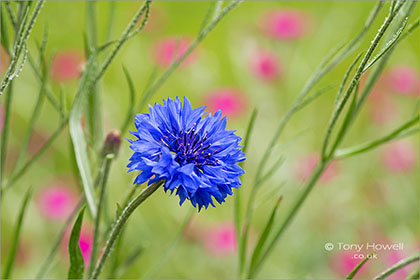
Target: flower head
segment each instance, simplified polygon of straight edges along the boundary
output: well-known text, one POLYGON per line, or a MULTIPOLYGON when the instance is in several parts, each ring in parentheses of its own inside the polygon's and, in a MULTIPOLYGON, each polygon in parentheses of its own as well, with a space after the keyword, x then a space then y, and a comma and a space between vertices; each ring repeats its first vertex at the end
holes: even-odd
POLYGON ((236 250, 237 246, 236 234, 235 227, 233 223, 228 223, 224 224, 221 224, 209 229, 209 230, 203 239, 204 244, 207 251, 211 254, 217 256, 222 256, 234 254, 236 250))
POLYGON ((184 103, 177 97, 174 101, 169 98, 163 101, 163 105, 157 103, 153 106, 149 106, 149 113, 137 114, 135 118, 136 131, 130 132, 138 139, 130 141, 130 147, 134 152, 128 165, 129 171, 140 170, 141 172, 135 179, 134 184, 141 184, 149 180, 149 184, 160 181, 165 180, 164 186, 165 191, 176 192, 180 199, 180 206, 187 199, 200 210, 204 205, 206 209, 210 203, 214 208, 213 197, 220 205, 228 195, 232 195, 232 188, 238 188, 241 184, 239 177, 245 172, 236 164, 245 159, 244 155, 239 146, 241 139, 230 130, 226 130, 226 117, 221 118, 222 114, 221 109, 213 115, 204 113, 204 107, 193 109, 188 99, 184 96, 184 103))

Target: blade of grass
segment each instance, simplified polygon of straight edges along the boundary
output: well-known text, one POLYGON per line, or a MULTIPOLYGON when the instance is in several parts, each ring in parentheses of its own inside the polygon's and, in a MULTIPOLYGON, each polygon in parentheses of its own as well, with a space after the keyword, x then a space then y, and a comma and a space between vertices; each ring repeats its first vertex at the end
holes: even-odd
MULTIPOLYGON (((390 133, 378 139, 352 147, 347 148, 339 150, 337 150, 335 154, 335 158, 340 159, 346 158, 355 155, 365 152, 378 147, 383 144, 385 144, 399 137, 400 135, 405 133, 415 125, 419 123, 419 114, 417 116, 410 120, 405 123, 390 133)), ((417 126, 415 129, 418 130, 417 126)))
POLYGON ((356 274, 362 267, 367 261, 373 257, 373 253, 371 253, 360 262, 346 277, 345 279, 348 280, 353 279, 356 274))
MULTIPOLYGON (((4 77, 0 85, 0 96, 5 89, 16 76, 15 72, 18 61, 21 55, 22 50, 24 49, 32 29, 35 23, 43 5, 46 0, 39 0, 36 5, 31 17, 29 20, 28 27, 24 31, 25 24, 21 24, 22 30, 19 39, 14 47, 15 51, 13 54, 12 59, 4 77)), ((25 18, 27 18, 29 13, 29 9, 27 9, 25 18)))
POLYGON ((40 266, 38 271, 36 275, 36 279, 44 279, 52 262, 54 259, 55 255, 58 250, 66 232, 66 230, 69 226, 80 210, 84 204, 84 198, 80 199, 77 205, 68 218, 67 218, 57 236, 57 237, 52 244, 53 244, 47 256, 44 261, 40 266))
POLYGON ((12 104, 13 92, 13 84, 12 82, 7 90, 8 91, 6 96, 3 111, 4 109, 3 127, 1 135, 1 142, 0 163, 0 176, 2 180, 0 182, 4 181, 3 180, 3 177, 6 159, 7 148, 9 132, 10 125, 11 119, 12 104))
POLYGON ((10 56, 10 52, 11 54, 10 47, 9 36, 6 24, 6 21, 4 20, 5 16, 3 11, 4 10, 0 8, 0 32, 1 30, 0 42, 1 44, 10 56))
POLYGON ((129 107, 127 111, 127 114, 123 123, 120 131, 125 131, 129 124, 131 120, 131 116, 134 114, 135 96, 135 89, 134 84, 130 75, 126 67, 124 66, 123 65, 123 70, 129 89, 129 107))
POLYGON ((78 91, 70 112, 69 125, 70 135, 73 143, 76 160, 82 182, 84 192, 88 207, 93 217, 96 217, 96 206, 93 188, 93 183, 87 151, 87 145, 84 133, 81 124, 81 119, 83 110, 86 103, 89 92, 87 91, 89 87, 92 72, 92 70, 96 61, 95 55, 93 52, 89 58, 82 76, 78 91))
POLYGON ((20 209, 16 222, 15 230, 14 231, 12 235, 12 239, 10 242, 10 246, 8 254, 6 258, 6 261, 2 277, 4 279, 9 279, 15 262, 17 250, 18 250, 18 245, 22 227, 24 216, 26 212, 29 201, 32 194, 31 188, 30 190, 29 188, 25 195, 22 203, 20 209))
POLYGON ((254 249, 251 259, 250 268, 249 266, 249 271, 250 275, 253 270, 254 270, 260 255, 265 244, 274 224, 275 217, 279 206, 282 199, 282 196, 280 196, 277 201, 272 210, 269 220, 268 220, 266 225, 264 228, 263 232, 260 237, 257 244, 254 249))
POLYGON ((101 180, 100 194, 98 200, 97 208, 96 212, 97 214, 95 218, 94 231, 92 246, 91 254, 88 272, 89 278, 90 278, 93 272, 95 265, 96 258, 97 258, 99 242, 100 224, 101 215, 103 206, 106 188, 107 180, 108 182, 108 177, 110 172, 111 164, 114 158, 114 154, 108 154, 105 159, 103 168, 104 170, 101 180))
POLYGON ((408 280, 409 279, 419 279, 420 277, 420 270, 418 266, 417 268, 408 275, 406 279, 408 280))
POLYGON ((82 208, 78 215, 71 232, 68 248, 69 255, 70 265, 68 273, 68 279, 82 279, 84 271, 84 261, 83 257, 79 243, 79 239, 82 225, 83 217, 85 208, 82 208))
POLYGON ((386 43, 385 47, 374 57, 367 63, 367 65, 363 68, 362 73, 366 72, 369 68, 373 65, 384 55, 393 47, 394 47, 401 35, 403 31, 407 24, 408 18, 408 16, 404 21, 402 26, 388 43, 386 43))
MULTIPOLYGON (((238 242, 241 240, 241 191, 239 190, 235 192, 234 205, 234 218, 235 226, 236 238, 238 242)), ((251 134, 253 130, 255 121, 258 111, 255 107, 251 115, 246 131, 244 139, 244 144, 242 150, 245 154, 246 154, 248 147, 248 142, 249 144, 251 134)), ((241 258, 240 260, 242 254, 239 251, 238 256, 238 264, 242 263, 241 262, 241 258)), ((244 161, 243 161, 238 164, 242 167, 243 167, 243 165, 244 161)), ((238 265, 239 271, 241 271, 241 269, 238 265)))
POLYGON ((2 189, 2 191, 9 189, 18 180, 39 158, 51 145, 60 134, 67 124, 68 118, 66 117, 60 124, 59 126, 49 138, 46 142, 35 155, 31 156, 33 157, 27 161, 24 166, 17 171, 16 172, 14 176, 13 176, 7 181, 2 189))
POLYGON ((124 226, 129 218, 136 208, 140 205, 161 186, 165 181, 162 181, 151 184, 147 187, 135 198, 134 198, 122 212, 113 227, 105 245, 103 253, 100 257, 92 276, 92 279, 97 279, 100 274, 105 263, 110 254, 119 235, 124 226))
POLYGON ((383 279, 391 275, 400 269, 412 263, 420 261, 419 260, 419 252, 416 252, 416 253, 409 257, 400 261, 394 265, 390 267, 372 279, 376 280, 383 279))

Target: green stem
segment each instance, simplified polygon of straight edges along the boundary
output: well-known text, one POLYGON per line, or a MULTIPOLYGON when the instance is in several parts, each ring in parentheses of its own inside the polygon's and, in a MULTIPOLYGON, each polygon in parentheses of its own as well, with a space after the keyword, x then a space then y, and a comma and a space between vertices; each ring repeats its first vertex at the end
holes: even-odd
POLYGON ((23 202, 18 215, 15 231, 13 233, 11 243, 10 241, 10 246, 6 261, 5 267, 3 271, 2 279, 9 279, 10 277, 11 272, 15 262, 16 255, 18 248, 19 239, 23 222, 23 220, 27 207, 29 201, 32 193, 30 188, 26 194, 23 200, 23 202))
POLYGON ((12 105, 13 89, 13 84, 10 84, 10 87, 8 88, 8 92, 5 98, 4 115, 4 120, 2 133, 1 138, 1 143, 0 166, 1 164, 0 173, 0 178, 1 178, 0 182, 2 182, 4 171, 6 155, 7 147, 7 143, 9 132, 10 121, 11 115, 10 113, 12 108, 11 103, 12 105))
POLYGON ((400 269, 412 263, 420 261, 419 260, 419 254, 418 252, 413 255, 407 258, 402 260, 394 265, 390 267, 378 275, 374 278, 372 279, 376 280, 380 279, 384 279, 400 269))
POLYGON ((108 258, 115 243, 120 233, 128 219, 137 207, 140 205, 161 186, 165 181, 161 181, 152 184, 145 188, 137 197, 133 199, 123 211, 116 222, 112 229, 109 237, 106 243, 103 254, 100 258, 92 275, 91 279, 97 279, 102 270, 107 258, 108 258))
POLYGON ((101 215, 103 207, 106 186, 111 166, 114 155, 112 154, 108 154, 105 159, 101 181, 102 183, 100 189, 100 193, 97 206, 97 214, 95 218, 94 231, 93 239, 92 248, 89 267, 88 274, 90 278, 93 272, 95 261, 97 257, 99 233, 100 231, 100 223, 101 215))
POLYGON ((377 147, 382 144, 386 143, 397 138, 415 124, 419 122, 419 116, 417 115, 416 117, 409 121, 387 135, 378 139, 353 147, 345 148, 347 149, 337 150, 335 153, 335 158, 341 159, 355 155, 372 149, 377 147))
POLYGON ((275 236, 266 248, 267 248, 261 256, 255 267, 248 272, 247 278, 250 279, 254 277, 261 267, 264 261, 269 255, 279 238, 287 227, 291 222, 296 215, 298 211, 315 185, 325 169, 328 165, 328 162, 321 162, 317 166, 313 174, 296 201, 293 206, 291 210, 281 225, 275 236))

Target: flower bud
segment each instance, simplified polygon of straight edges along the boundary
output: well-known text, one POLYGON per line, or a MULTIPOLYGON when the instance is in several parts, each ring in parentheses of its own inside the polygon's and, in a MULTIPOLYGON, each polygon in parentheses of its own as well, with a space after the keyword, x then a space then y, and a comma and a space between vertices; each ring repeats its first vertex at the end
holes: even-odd
POLYGON ((106 135, 106 137, 102 151, 102 155, 105 157, 107 154, 111 154, 111 153, 117 156, 121 142, 121 133, 117 130, 113 130, 106 135))

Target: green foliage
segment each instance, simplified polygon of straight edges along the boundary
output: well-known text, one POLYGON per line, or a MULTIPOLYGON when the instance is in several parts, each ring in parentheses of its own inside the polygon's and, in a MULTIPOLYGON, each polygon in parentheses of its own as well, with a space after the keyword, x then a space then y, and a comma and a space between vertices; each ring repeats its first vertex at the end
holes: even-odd
POLYGON ((68 273, 68 279, 83 279, 84 267, 84 261, 82 253, 80 248, 79 241, 80 234, 82 226, 84 212, 85 208, 82 208, 78 215, 78 216, 73 226, 70 237, 69 242, 68 249, 69 255, 70 265, 68 273))

